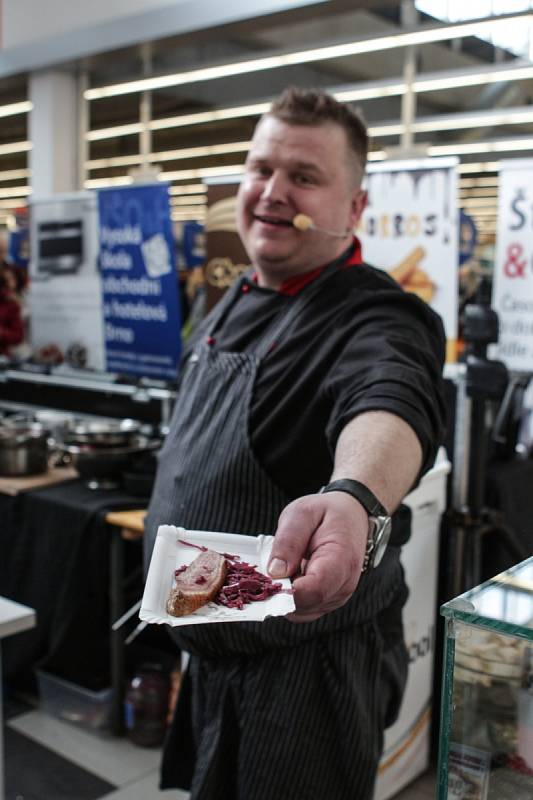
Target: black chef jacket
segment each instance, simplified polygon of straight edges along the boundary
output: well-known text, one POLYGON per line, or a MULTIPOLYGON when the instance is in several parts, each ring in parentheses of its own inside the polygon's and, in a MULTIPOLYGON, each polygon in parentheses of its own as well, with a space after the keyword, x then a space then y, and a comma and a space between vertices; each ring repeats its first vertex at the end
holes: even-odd
MULTIPOLYGON (((337 439, 345 425, 359 413, 378 410, 390 412, 404 419, 416 433, 423 448, 423 463, 420 476, 433 465, 438 445, 443 440, 445 412, 442 373, 445 354, 445 335, 440 317, 418 297, 405 291, 383 271, 359 262, 356 239, 355 244, 339 261, 339 269, 324 285, 322 291, 293 328, 278 341, 263 361, 255 384, 248 426, 252 448, 256 457, 273 481, 293 498, 313 492, 330 479, 337 439)), ((214 348, 234 352, 253 352, 256 343, 287 305, 294 302, 294 295, 258 286, 251 274, 245 281, 239 298, 215 335, 214 348)), ((183 355, 186 360, 197 338, 206 335, 208 320, 200 328, 183 355)))

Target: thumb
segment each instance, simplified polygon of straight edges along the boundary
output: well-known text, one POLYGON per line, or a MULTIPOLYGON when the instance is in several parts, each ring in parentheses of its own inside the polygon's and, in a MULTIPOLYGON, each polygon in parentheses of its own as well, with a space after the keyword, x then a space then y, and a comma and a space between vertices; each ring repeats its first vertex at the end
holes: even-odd
POLYGON ((314 501, 314 496, 297 499, 284 508, 280 516, 268 565, 268 572, 272 578, 282 578, 294 575, 298 570, 308 551, 311 538, 322 519, 322 512, 314 501))

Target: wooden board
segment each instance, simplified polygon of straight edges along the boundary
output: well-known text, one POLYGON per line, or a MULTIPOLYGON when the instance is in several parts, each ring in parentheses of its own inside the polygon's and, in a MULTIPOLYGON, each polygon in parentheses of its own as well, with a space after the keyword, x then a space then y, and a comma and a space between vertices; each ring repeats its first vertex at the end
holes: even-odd
POLYGON ((144 518, 147 510, 143 509, 138 510, 114 511, 107 513, 106 518, 107 523, 121 528, 130 531, 140 534, 144 533, 144 518))
POLYGON ((72 467, 49 468, 47 472, 37 475, 22 477, 0 477, 0 493, 14 496, 21 492, 42 488, 65 481, 79 478, 78 472, 72 467))

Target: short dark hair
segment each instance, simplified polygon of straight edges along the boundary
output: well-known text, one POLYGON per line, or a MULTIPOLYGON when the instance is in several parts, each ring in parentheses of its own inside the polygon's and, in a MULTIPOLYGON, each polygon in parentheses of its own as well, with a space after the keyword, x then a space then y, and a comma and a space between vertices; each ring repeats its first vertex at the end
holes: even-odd
POLYGON ((345 104, 339 102, 331 95, 321 90, 315 89, 306 89, 290 86, 273 102, 267 116, 272 116, 286 123, 296 125, 312 125, 316 126, 327 123, 334 123, 343 128, 347 137, 349 148, 356 157, 358 165, 363 173, 366 165, 369 142, 369 138, 366 125, 360 112, 345 104))

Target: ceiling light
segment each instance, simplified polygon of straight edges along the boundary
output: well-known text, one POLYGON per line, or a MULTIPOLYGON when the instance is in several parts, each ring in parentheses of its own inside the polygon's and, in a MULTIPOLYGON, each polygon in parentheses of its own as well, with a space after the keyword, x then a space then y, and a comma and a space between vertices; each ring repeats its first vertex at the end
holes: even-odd
POLYGON ((205 210, 194 208, 186 210, 172 210, 171 215, 171 219, 174 221, 199 220, 205 219, 206 214, 205 210))
POLYGON ((0 171, 0 182, 15 180, 23 179, 27 179, 30 175, 30 170, 26 169, 15 169, 11 170, 4 170, 0 171))
MULTIPOLYGON (((437 91, 504 81, 515 81, 533 78, 533 66, 515 63, 505 66, 488 66, 481 72, 478 68, 440 73, 429 73, 416 78, 413 83, 413 91, 418 92, 437 91)), ((181 115, 150 121, 147 127, 152 130, 165 129, 213 122, 218 120, 233 119, 251 115, 259 115, 268 111, 271 105, 271 101, 250 105, 236 106, 191 114, 181 115)), ((329 88, 330 93, 340 102, 355 102, 392 96, 398 96, 406 93, 406 84, 389 79, 379 81, 363 83, 352 89, 343 89, 329 88)), ((102 140, 139 133, 144 129, 141 123, 92 130, 85 135, 88 140, 102 140)), ((431 130, 450 129, 464 127, 461 123, 461 115, 436 117, 414 123, 421 126, 418 130, 431 130), (436 126, 437 122, 444 124, 436 126)), ((506 112, 481 112, 472 116, 477 124, 517 124, 528 120, 523 118, 509 119, 506 112), (501 115, 503 122, 490 120, 490 114, 501 115)), ((403 132, 403 126, 396 125, 396 130, 385 125, 371 128, 372 136, 391 135, 403 132)), ((523 109, 522 112, 525 116, 530 109, 523 109)))
POLYGON ((133 178, 130 176, 121 176, 117 177, 113 177, 97 179, 89 179, 84 182, 84 187, 92 189, 103 188, 114 186, 118 186, 129 185, 133 183, 133 178))
POLYGON ((172 195, 197 194, 195 193, 207 193, 207 187, 203 184, 199 183, 197 184, 189 184, 173 186, 170 187, 169 192, 172 195))
POLYGON ((237 175, 241 174, 244 170, 244 164, 232 165, 216 167, 199 168, 197 169, 172 171, 163 172, 158 176, 160 181, 180 180, 206 178, 222 176, 237 175))
POLYGON ((33 105, 31 101, 22 101, 14 103, 0 106, 0 117, 4 117, 16 115, 29 112, 33 109, 33 105))
POLYGON ((460 198, 459 202, 461 206, 469 207, 484 208, 490 207, 496 209, 498 202, 497 197, 493 196, 491 197, 476 197, 460 198))
POLYGON ((477 178, 460 178, 459 183, 460 188, 485 187, 498 187, 499 183, 499 179, 496 177, 481 177, 477 178))
POLYGON ((387 154, 384 150, 369 151, 367 159, 369 162, 379 161, 383 161, 387 158, 387 154))
POLYGON ((428 151, 429 156, 461 155, 477 153, 506 152, 528 150, 533 150, 533 137, 529 137, 522 139, 518 138, 514 139, 485 141, 464 143, 459 142, 454 144, 429 146, 428 151))
POLYGON ((434 76, 415 80, 413 87, 415 92, 428 92, 479 85, 498 82, 524 80, 533 78, 533 65, 521 65, 517 67, 513 64, 508 67, 488 67, 480 72, 478 68, 468 72, 462 72, 445 76, 434 76))
POLYGON ((170 201, 171 206, 183 206, 188 204, 193 205, 206 205, 206 196, 184 196, 182 197, 172 197, 170 201))
POLYGON ((0 208, 4 208, 13 209, 19 207, 23 207, 27 205, 27 197, 15 197, 11 199, 0 199, 0 208))
MULTIPOLYGON (((151 163, 155 162, 170 161, 220 155, 230 153, 243 152, 247 152, 250 146, 250 141, 239 142, 178 149, 169 151, 153 152, 148 155, 148 159, 151 163)), ((91 170, 116 167, 141 163, 143 159, 140 153, 135 155, 105 158, 101 159, 91 160, 86 163, 86 167, 91 170)))
POLYGON ((206 112, 200 112, 149 121, 148 127, 152 130, 157 130, 197 124, 208 123, 216 121, 248 116, 258 116, 268 111, 271 105, 270 101, 251 105, 220 109, 206 112))
POLYGON ((128 135, 141 133, 143 129, 143 125, 140 123, 135 123, 131 124, 123 125, 112 127, 97 129, 90 131, 85 134, 85 138, 90 141, 94 141, 128 135))
POLYGON ((26 186, 18 186, 16 187, 0 188, 0 198, 16 198, 30 195, 32 191, 30 187, 26 186))
POLYGON ((480 173, 485 172, 498 173, 500 168, 500 161, 493 161, 491 162, 470 162, 460 163, 456 168, 459 173, 480 173))
POLYGON ((411 31, 394 32, 388 35, 369 38, 300 51, 281 53, 269 56, 215 66, 199 68, 178 73, 131 81, 89 89, 84 92, 85 99, 92 100, 138 92, 147 91, 244 74, 294 65, 382 51, 402 47, 448 40, 470 36, 476 36, 496 26, 500 26, 507 20, 530 20, 532 16, 529 12, 488 17, 446 25, 441 24, 422 27, 411 31))
POLYGON ((29 141, 21 141, 19 142, 9 143, 0 145, 0 155, 5 155, 17 153, 30 151, 33 147, 29 141))
POLYGON ((465 198, 472 197, 491 197, 495 199, 497 198, 497 186, 477 187, 471 187, 467 188, 460 186, 460 196, 465 198))

